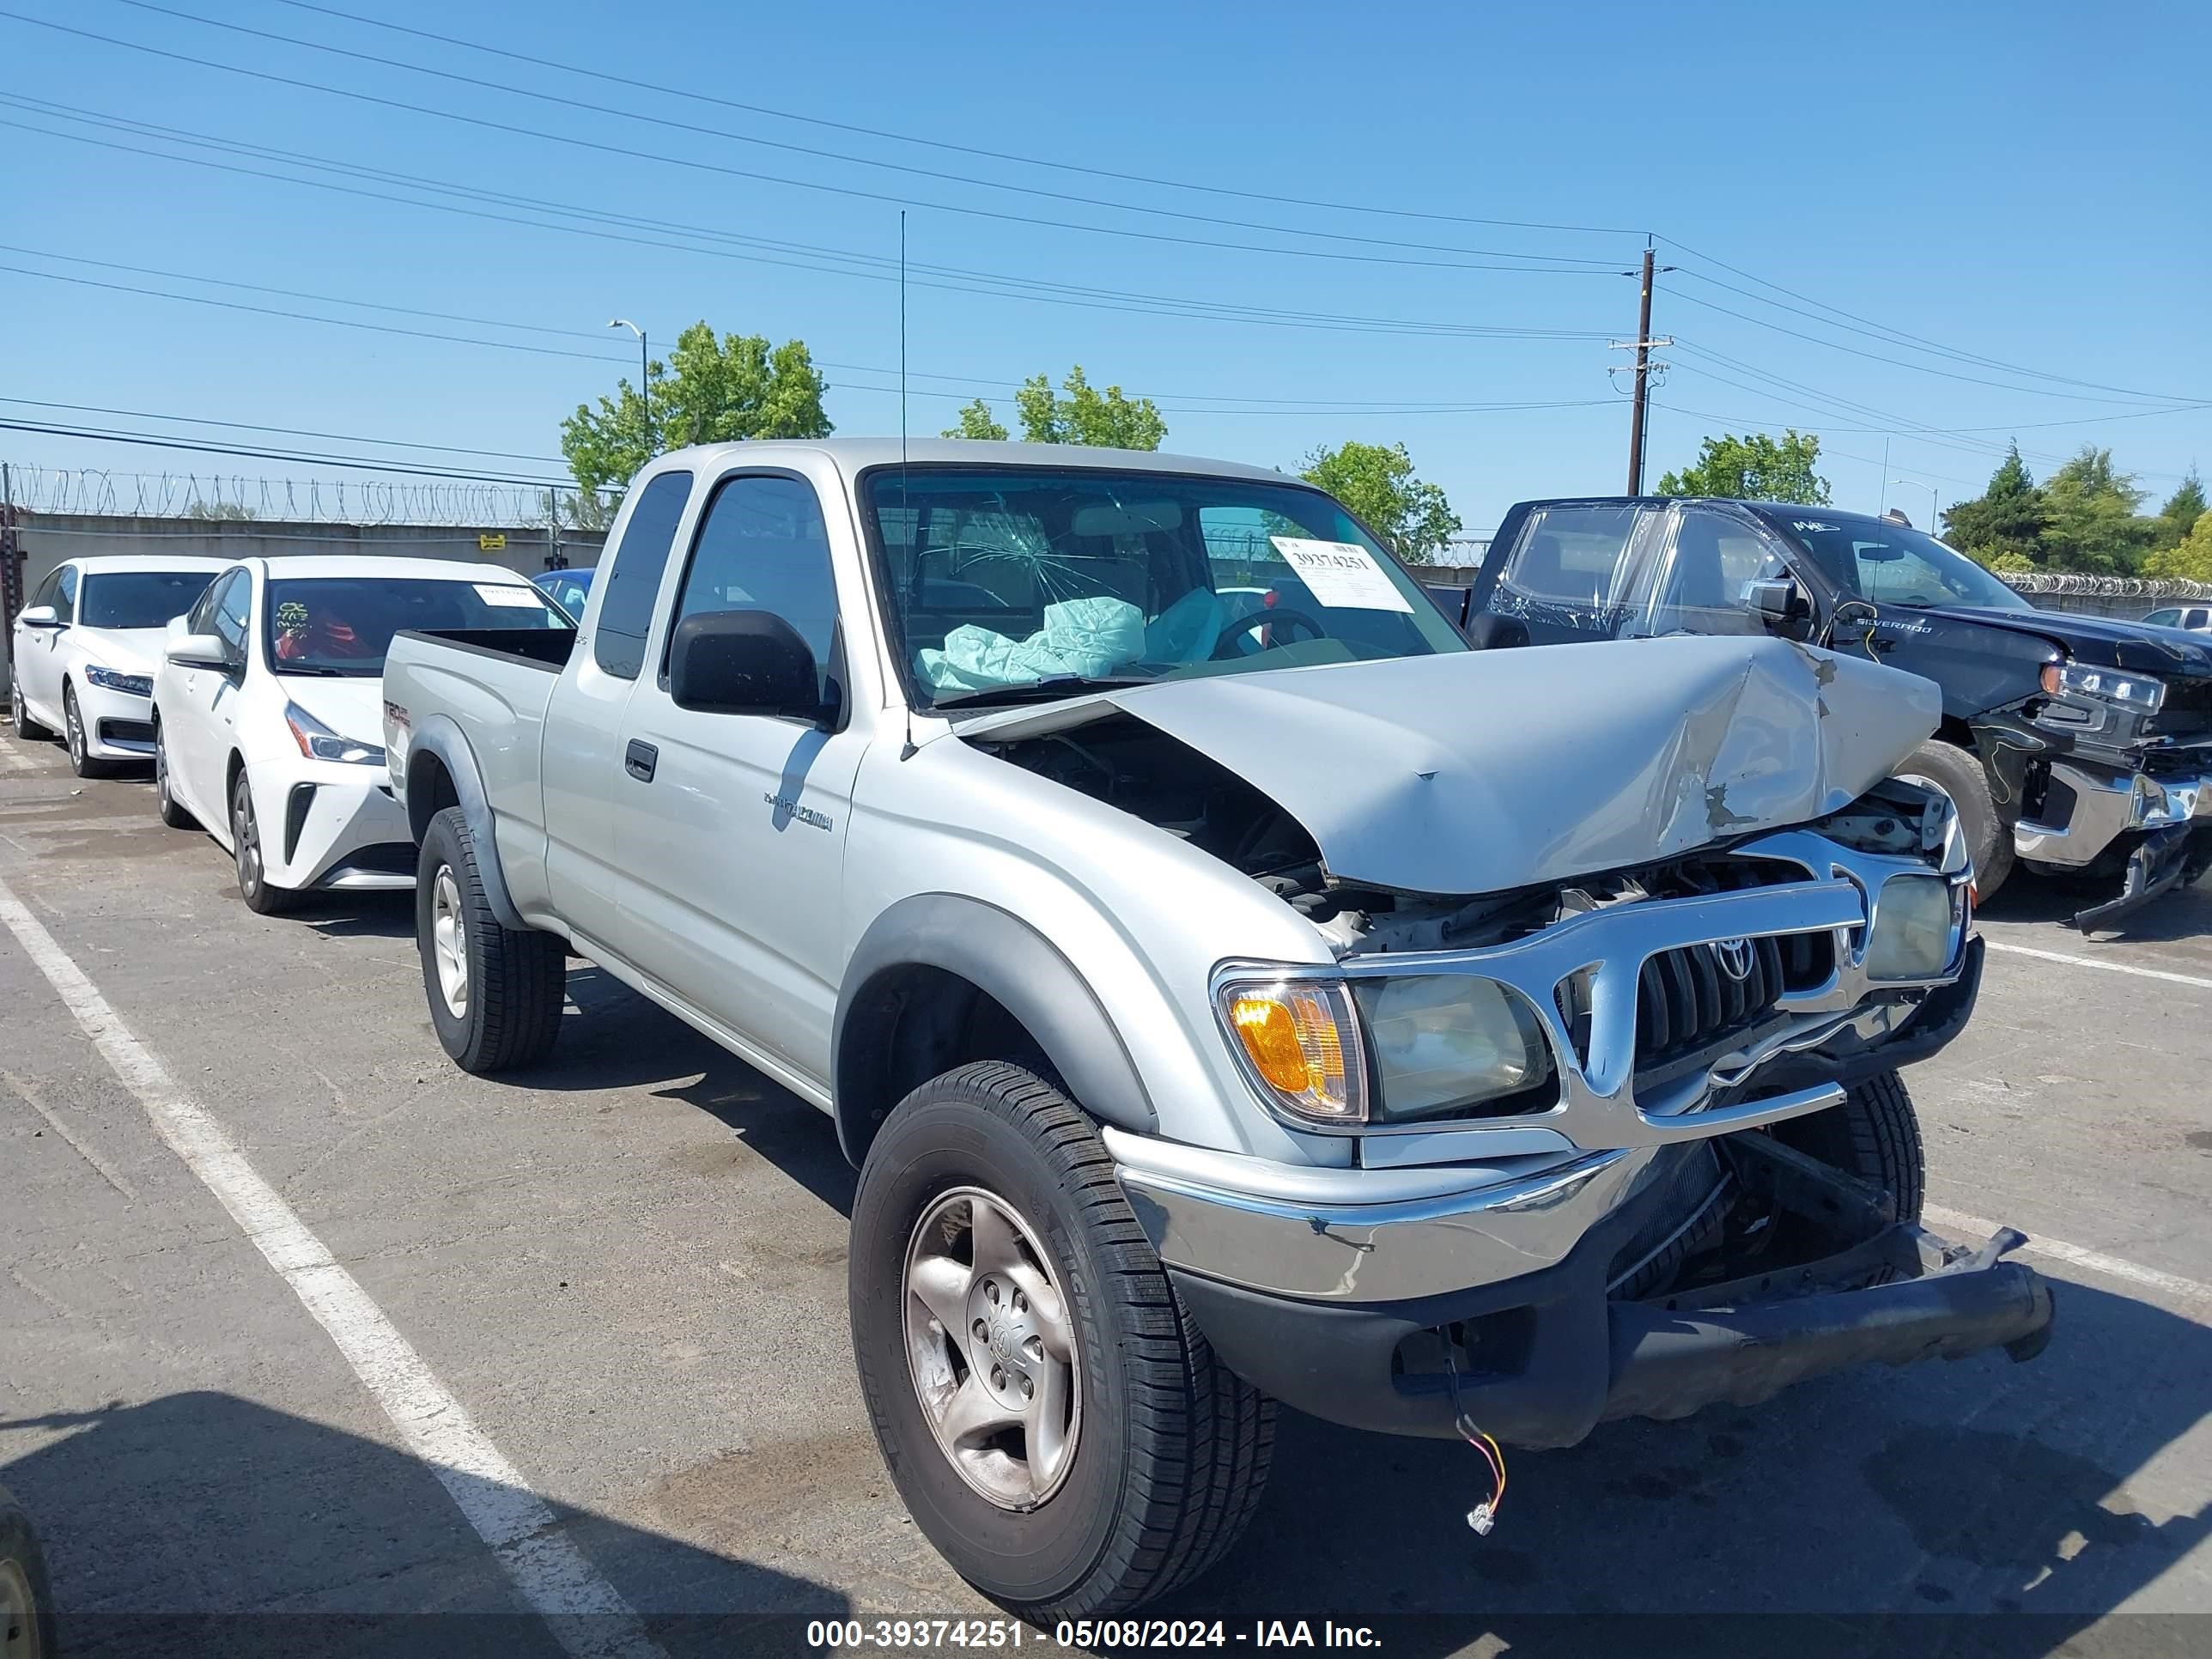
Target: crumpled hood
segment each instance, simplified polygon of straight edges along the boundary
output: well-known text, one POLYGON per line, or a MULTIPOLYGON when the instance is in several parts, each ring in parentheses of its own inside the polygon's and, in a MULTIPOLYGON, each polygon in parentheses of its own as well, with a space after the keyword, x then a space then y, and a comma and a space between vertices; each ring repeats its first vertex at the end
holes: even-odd
POLYGON ((2077 661, 2136 672, 2175 676, 2212 676, 2212 647, 2176 629, 2149 627, 2137 622, 2084 614, 2040 610, 2021 611, 1960 605, 1933 605, 1885 611, 1885 616, 1933 617, 2048 639, 2077 661))
POLYGON ((1940 722, 1940 692, 1928 679, 1778 639, 1674 637, 1463 653, 1184 679, 1104 692, 1075 709, 1017 711, 961 726, 963 733, 1061 728, 1119 708, 1227 766, 1279 804, 1315 837, 1329 874, 1345 881, 1409 892, 1460 895, 1499 891, 1666 858, 1722 838, 1802 823, 1842 808, 1891 771, 1940 722))
POLYGON ((380 746, 383 724, 380 677, 326 678, 290 675, 277 677, 288 697, 328 728, 341 736, 380 746))

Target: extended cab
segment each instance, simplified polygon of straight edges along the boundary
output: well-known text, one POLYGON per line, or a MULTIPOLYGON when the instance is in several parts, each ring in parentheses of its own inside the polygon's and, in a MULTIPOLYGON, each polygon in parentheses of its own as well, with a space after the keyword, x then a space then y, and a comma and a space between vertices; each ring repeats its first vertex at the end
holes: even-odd
POLYGON ((1942 795, 1891 778, 1942 716, 1927 681, 1799 643, 1757 636, 1480 653, 1343 507, 1304 483, 1256 468, 1075 447, 843 441, 697 448, 659 458, 631 486, 576 633, 401 635, 383 684, 390 770, 421 847, 417 929, 433 1025, 458 1064, 489 1072, 540 1059, 556 1037, 566 952, 578 951, 823 1109, 860 1176, 852 1219, 849 1311, 859 1371, 883 1455, 915 1520, 979 1589, 1033 1618, 1130 1607, 1209 1566, 1249 1518, 1272 1457, 1273 1401, 1379 1431, 1561 1447, 1609 1417, 1674 1417, 1853 1364, 2042 1346, 2051 1302, 2007 1231, 1972 1248, 1923 1231, 1920 1131, 1896 1067, 1942 1048, 1968 1018, 1980 974, 1962 840, 1942 795))
POLYGON ((2015 865, 2106 881, 2110 896, 2074 917, 2081 928, 2099 927, 2212 866, 2212 640, 2160 625, 2037 609, 1971 559, 1894 520, 1814 507, 1720 500, 1608 497, 1522 502, 1505 516, 1469 596, 1466 624, 1481 644, 1538 643, 1691 634, 1800 639, 1925 676, 1942 688, 1942 720, 1904 773, 1948 794, 1966 826, 1981 897, 1992 896, 2015 865))

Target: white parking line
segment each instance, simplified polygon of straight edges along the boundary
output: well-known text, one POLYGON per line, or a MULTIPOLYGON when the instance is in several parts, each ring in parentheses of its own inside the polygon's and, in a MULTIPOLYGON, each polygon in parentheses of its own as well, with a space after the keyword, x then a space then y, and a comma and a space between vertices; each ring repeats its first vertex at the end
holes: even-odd
POLYGON ((181 1090, 158 1060, 135 1038, 97 988, 2 880, 0 916, 118 1078, 137 1097, 162 1138, 222 1204, 328 1334, 410 1449, 431 1468, 475 1531, 492 1550, 522 1597, 574 1659, 666 1659, 619 1593, 597 1572, 560 1528, 557 1518, 359 1285, 244 1157, 221 1123, 181 1090))
POLYGON ((33 772, 39 769, 35 761, 29 756, 23 753, 11 742, 0 744, 0 771, 13 773, 24 773, 33 772))
MULTIPOLYGON (((2159 1291, 2178 1298, 2212 1304, 2212 1285, 2142 1266, 2100 1252, 2056 1240, 2033 1236, 2024 1249, 2106 1276, 2159 1291)), ((1961 1236, 1960 1240, 1985 1238, 1997 1231, 2000 1224, 1930 1204, 1923 1204, 1923 1218, 1935 1225, 1961 1236)))
POLYGON ((2090 957, 2063 953, 1993 940, 1984 935, 1985 948, 1990 951, 2027 957, 2060 963, 2113 972, 2212 990, 2212 978, 2118 963, 2090 957))

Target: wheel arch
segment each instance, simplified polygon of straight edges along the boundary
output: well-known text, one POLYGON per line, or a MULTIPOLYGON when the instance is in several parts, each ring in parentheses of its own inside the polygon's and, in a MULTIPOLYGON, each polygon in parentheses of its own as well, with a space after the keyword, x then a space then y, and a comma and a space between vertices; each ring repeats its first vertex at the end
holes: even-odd
POLYGON ((1157 1133, 1158 1115, 1125 1044, 1096 994, 1066 956, 1028 922, 986 901, 953 894, 923 894, 902 899, 882 913, 866 932, 848 965, 832 1030, 833 1108, 841 1147, 857 1167, 890 1108, 922 1081, 973 1059, 1008 1059, 1044 1063, 1081 1108, 1103 1121, 1139 1133, 1157 1133))
POLYGON ((495 821, 474 754, 459 726, 447 714, 432 714, 416 728, 408 745, 404 779, 400 781, 412 839, 420 847, 433 817, 446 807, 459 806, 468 823, 486 900, 502 927, 523 932, 527 927, 513 902, 503 875, 495 836, 495 821))

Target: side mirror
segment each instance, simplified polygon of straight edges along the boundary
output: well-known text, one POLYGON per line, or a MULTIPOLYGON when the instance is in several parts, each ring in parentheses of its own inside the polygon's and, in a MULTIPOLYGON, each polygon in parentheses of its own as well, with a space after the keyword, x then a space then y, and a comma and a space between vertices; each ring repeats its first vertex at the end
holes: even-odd
POLYGON ((822 702, 817 665, 807 644, 786 620, 758 610, 701 613, 684 619, 675 629, 671 647, 670 688, 673 702, 680 708, 707 713, 794 717, 825 725, 837 712, 822 702))
POLYGON ((1784 629, 1810 618, 1810 605, 1799 584, 1792 577, 1754 579, 1745 583, 1741 599, 1744 607, 1774 629, 1784 629))
POLYGON ((1478 650, 1528 647, 1531 641, 1526 623, 1519 618, 1486 611, 1471 619, 1463 630, 1471 645, 1478 650))
POLYGON ((225 641, 216 635, 173 634, 166 642, 165 657, 171 665, 187 669, 203 669, 228 673, 232 667, 225 641))
POLYGON ((17 620, 24 627, 35 629, 56 629, 62 626, 54 606, 48 605, 40 605, 26 608, 19 613, 17 620))

